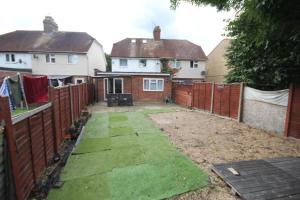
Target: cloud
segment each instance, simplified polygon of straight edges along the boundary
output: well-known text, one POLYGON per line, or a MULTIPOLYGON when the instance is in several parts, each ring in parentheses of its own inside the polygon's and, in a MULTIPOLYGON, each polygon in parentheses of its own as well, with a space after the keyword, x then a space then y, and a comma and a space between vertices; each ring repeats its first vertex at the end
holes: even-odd
POLYGON ((0 34, 16 30, 42 30, 42 21, 45 15, 52 15, 59 26, 59 30, 64 31, 81 31, 86 32, 93 36, 103 45, 106 52, 110 53, 112 44, 121 40, 127 37, 152 37, 152 31, 155 25, 160 25, 162 30, 162 38, 186 39, 202 46, 207 55, 223 37, 221 35, 224 31, 225 22, 222 21, 225 18, 233 17, 233 13, 217 12, 216 8, 208 7, 197 7, 183 2, 175 11, 170 9, 170 5, 169 0, 88 0, 83 1, 75 0, 71 1, 55 0, 48 1, 34 0, 21 1, 17 0, 11 0, 1 2, 2 9, 0 13, 0 34))

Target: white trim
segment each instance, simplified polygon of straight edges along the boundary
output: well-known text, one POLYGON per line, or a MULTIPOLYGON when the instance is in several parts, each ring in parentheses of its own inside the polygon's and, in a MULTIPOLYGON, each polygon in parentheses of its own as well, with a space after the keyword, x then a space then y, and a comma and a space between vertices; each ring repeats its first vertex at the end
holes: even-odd
POLYGON ((143 78, 143 91, 148 92, 146 91, 160 92, 164 91, 164 79, 160 78, 143 78), (156 89, 158 85, 158 81, 161 80, 162 82, 162 89, 151 90, 150 87, 151 89, 151 81, 155 80, 156 82, 156 89), (144 83, 145 85, 145 80, 148 80, 149 82, 149 89, 145 90, 145 86, 144 83))
POLYGON ((104 88, 104 93, 103 94, 104 95, 104 101, 106 101, 108 99, 106 98, 106 92, 108 88, 108 78, 105 78, 103 79, 103 88, 104 88), (107 82, 107 84, 105 85, 105 82, 107 82), (106 87, 105 87, 106 86, 106 87))
MULTIPOLYGON (((109 88, 108 89, 109 84, 108 82, 109 78, 104 78, 103 81, 104 95, 103 93, 104 99, 105 102, 107 100, 106 96, 106 92, 107 92, 109 88), (105 82, 107 82, 106 87, 105 86, 105 82)), ((113 94, 117 94, 115 92, 115 80, 117 79, 122 81, 122 95, 124 92, 124 79, 122 78, 110 78, 113 79, 113 94)))
POLYGON ((115 80, 121 80, 122 82, 122 89, 121 94, 123 94, 124 88, 124 83, 123 85, 124 81, 123 78, 113 78, 113 90, 114 94, 116 94, 115 89, 116 89, 115 86, 115 80))

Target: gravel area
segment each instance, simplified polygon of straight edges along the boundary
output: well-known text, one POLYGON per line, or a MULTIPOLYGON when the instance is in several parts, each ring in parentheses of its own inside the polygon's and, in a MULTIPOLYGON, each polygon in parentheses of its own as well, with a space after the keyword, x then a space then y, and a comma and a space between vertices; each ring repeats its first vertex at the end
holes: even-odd
POLYGON ((230 188, 210 170, 210 166, 214 164, 234 161, 247 160, 285 156, 300 156, 300 141, 292 138, 287 138, 274 133, 269 133, 262 130, 252 128, 243 123, 239 123, 233 120, 225 119, 202 112, 185 110, 178 112, 155 114, 149 116, 155 122, 156 126, 165 132, 169 136, 171 143, 178 148, 181 152, 187 156, 202 169, 206 171, 210 177, 211 185, 203 190, 192 192, 173 197, 174 200, 181 199, 197 200, 201 199, 210 200, 227 200, 240 199, 230 193, 230 188))

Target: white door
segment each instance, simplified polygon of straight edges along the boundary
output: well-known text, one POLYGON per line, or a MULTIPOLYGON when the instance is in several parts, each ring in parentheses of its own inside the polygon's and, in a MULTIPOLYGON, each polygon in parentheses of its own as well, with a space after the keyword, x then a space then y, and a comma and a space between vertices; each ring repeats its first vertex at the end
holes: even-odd
POLYGON ((123 93, 124 86, 123 83, 123 78, 104 78, 104 86, 103 84, 104 90, 104 98, 105 102, 107 100, 106 95, 109 94, 116 94, 123 93))

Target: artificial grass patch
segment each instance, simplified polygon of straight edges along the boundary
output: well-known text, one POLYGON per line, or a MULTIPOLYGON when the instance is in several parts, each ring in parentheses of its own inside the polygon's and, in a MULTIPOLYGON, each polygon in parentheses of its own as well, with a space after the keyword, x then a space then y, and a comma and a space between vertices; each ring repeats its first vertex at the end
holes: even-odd
POLYGON ((170 197, 174 195, 198 189, 207 184, 207 176, 189 160, 176 150, 170 143, 167 136, 162 133, 145 115, 152 113, 165 112, 170 110, 152 109, 145 112, 109 113, 104 113, 92 116, 92 119, 88 122, 82 139, 76 149, 70 157, 61 176, 61 180, 65 181, 65 185, 60 189, 51 191, 48 199, 136 199, 160 199, 170 197), (91 193, 85 197, 81 193, 91 193), (67 196, 69 192, 72 196, 67 196), (76 193, 80 193, 77 197, 76 193))
POLYGON ((114 168, 122 167, 144 163, 145 159, 140 146, 137 145, 129 148, 119 148, 111 150, 104 151, 92 153, 73 155, 71 155, 63 171, 61 178, 63 180, 71 180, 76 178, 80 178, 91 175, 100 174, 111 171, 114 168))
POLYGON ((118 127, 114 128, 109 128, 109 133, 110 137, 122 136, 127 135, 133 135, 135 134, 133 129, 129 127, 118 127))
POLYGON ((61 189, 52 189, 49 194, 47 199, 60 200, 76 200, 74 199, 83 200, 96 200, 100 199, 107 200, 111 199, 110 196, 109 188, 107 184, 107 179, 106 175, 95 175, 91 176, 87 176, 79 179, 74 179, 67 181, 65 181, 61 189))
POLYGON ((108 138, 82 138, 80 142, 73 153, 74 154, 81 154, 86 153, 97 152, 106 150, 110 150, 112 148, 111 145, 111 139, 107 137, 108 138))
POLYGON ((108 174, 108 182, 112 199, 161 199, 173 196, 174 195, 183 193, 191 190, 195 190, 206 185, 207 183, 207 176, 183 156, 179 156, 166 160, 161 160, 140 165, 114 169, 111 173, 108 174))
POLYGON ((83 137, 86 138, 103 138, 108 137, 108 127, 109 121, 108 123, 108 118, 107 114, 103 113, 95 113, 97 114, 93 114, 92 118, 89 119, 85 127, 83 137))

